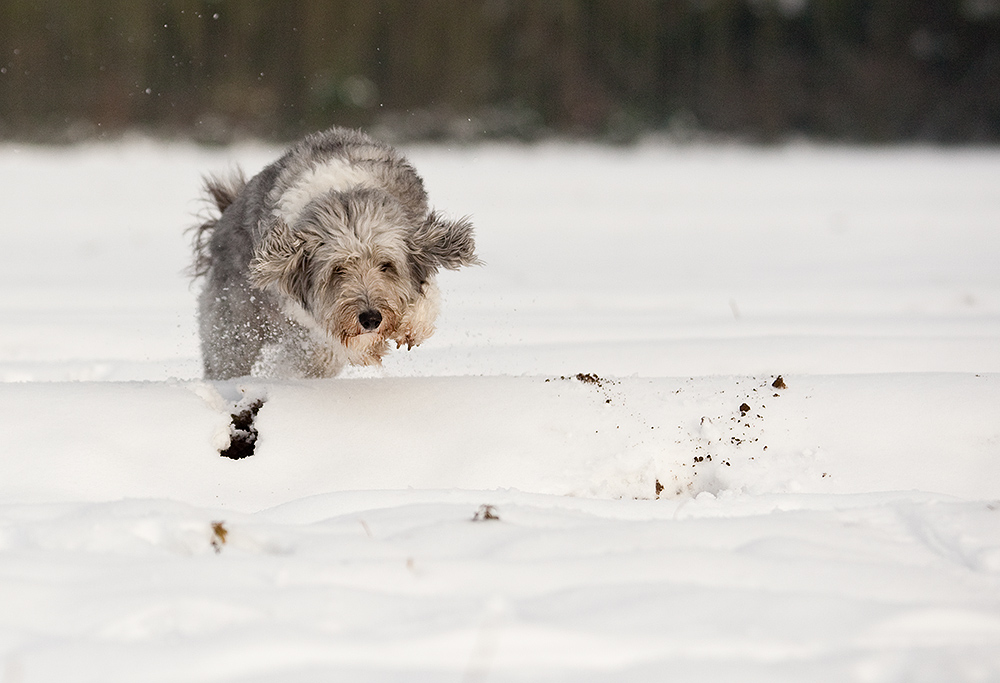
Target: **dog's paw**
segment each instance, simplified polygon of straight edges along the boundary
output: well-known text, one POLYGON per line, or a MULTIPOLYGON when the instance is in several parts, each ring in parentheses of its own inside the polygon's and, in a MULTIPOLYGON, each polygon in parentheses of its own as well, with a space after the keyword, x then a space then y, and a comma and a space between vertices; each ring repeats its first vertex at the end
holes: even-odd
POLYGON ((419 345, 432 335, 434 331, 434 325, 425 322, 422 324, 410 324, 400 329, 399 333, 393 339, 396 343, 396 349, 402 348, 405 344, 407 351, 419 345))
POLYGON ((405 345, 408 350, 419 345, 434 334, 435 328, 435 323, 439 310, 439 292, 432 280, 425 285, 423 293, 406 310, 395 333, 392 337, 399 349, 405 345))

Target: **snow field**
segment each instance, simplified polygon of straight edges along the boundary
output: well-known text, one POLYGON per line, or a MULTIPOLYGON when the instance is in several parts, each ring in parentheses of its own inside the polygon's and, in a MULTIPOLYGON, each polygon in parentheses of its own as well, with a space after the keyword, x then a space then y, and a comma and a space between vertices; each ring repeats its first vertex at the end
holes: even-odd
POLYGON ((417 350, 393 353, 381 369, 353 369, 336 380, 203 382, 199 368, 192 288, 184 276, 200 176, 240 163, 252 174, 279 152, 255 144, 216 150, 134 140, 64 149, 0 147, 0 177, 5 209, 0 271, 0 681, 684 681, 1000 681, 1000 192, 1000 153, 982 150, 690 147, 649 144, 624 150, 572 145, 408 149, 438 209, 473 216, 484 267, 445 275, 439 333, 417 350), (260 398, 254 455, 241 460, 222 459, 235 411, 260 398), (499 519, 473 522, 487 504, 499 519))
POLYGON ((735 675, 742 680, 992 680, 1000 631, 996 586, 1000 562, 997 506, 916 494, 733 496, 664 501, 565 499, 512 492, 423 491, 322 494, 254 515, 226 513, 227 540, 218 555, 210 548, 210 525, 218 511, 153 499, 87 504, 4 506, 3 547, 5 562, 0 628, 8 653, 5 666, 28 680, 125 680, 140 674, 145 680, 319 680, 334 673, 364 680, 609 680, 722 680, 735 675), (495 502, 499 521, 471 522, 482 500, 495 502))

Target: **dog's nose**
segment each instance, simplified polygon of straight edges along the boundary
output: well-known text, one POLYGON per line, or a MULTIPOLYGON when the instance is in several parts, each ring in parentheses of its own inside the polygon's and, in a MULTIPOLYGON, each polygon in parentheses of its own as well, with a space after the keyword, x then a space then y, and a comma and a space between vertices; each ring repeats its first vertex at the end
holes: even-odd
POLYGON ((382 321, 382 315, 377 309, 368 309, 359 314, 358 320, 363 329, 368 331, 372 331, 378 328, 382 321))

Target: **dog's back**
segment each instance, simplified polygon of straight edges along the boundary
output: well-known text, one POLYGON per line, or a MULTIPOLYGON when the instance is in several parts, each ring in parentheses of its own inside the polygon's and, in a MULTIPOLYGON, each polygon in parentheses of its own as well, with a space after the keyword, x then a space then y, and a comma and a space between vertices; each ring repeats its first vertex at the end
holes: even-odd
POLYGON ((327 131, 311 134, 289 149, 285 155, 274 164, 278 171, 268 192, 268 206, 289 223, 294 223, 296 216, 303 211, 308 203, 328 192, 349 192, 359 187, 377 188, 393 196, 407 214, 408 219, 415 222, 428 213, 427 197, 422 181, 416 171, 397 150, 358 131, 340 128, 334 128, 327 131))

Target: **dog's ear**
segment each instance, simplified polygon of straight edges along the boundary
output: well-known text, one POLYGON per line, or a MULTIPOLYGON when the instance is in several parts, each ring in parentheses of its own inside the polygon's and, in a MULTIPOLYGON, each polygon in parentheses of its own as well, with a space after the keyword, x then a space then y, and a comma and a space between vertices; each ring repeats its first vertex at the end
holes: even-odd
POLYGON ((296 300, 304 307, 308 307, 308 294, 310 283, 310 241, 308 235, 296 234, 279 218, 275 222, 272 228, 255 250, 249 266, 251 285, 261 289, 275 287, 280 291, 296 300))
POLYGON ((439 268, 457 269, 463 266, 477 265, 481 263, 475 253, 475 245, 472 224, 467 217, 456 220, 447 220, 433 211, 410 237, 412 258, 415 269, 420 275, 420 279, 424 279, 439 268))

